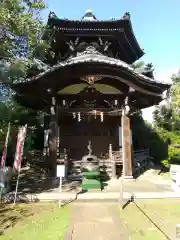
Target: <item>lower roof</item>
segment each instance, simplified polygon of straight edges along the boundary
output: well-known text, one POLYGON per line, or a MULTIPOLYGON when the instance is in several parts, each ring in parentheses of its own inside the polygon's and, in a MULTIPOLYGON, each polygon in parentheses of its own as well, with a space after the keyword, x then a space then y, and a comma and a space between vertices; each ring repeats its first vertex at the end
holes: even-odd
MULTIPOLYGON (((136 107, 141 108, 148 107, 157 104, 162 98, 162 93, 170 88, 170 85, 161 83, 153 79, 138 73, 131 67, 127 64, 119 60, 105 56, 91 48, 79 55, 71 58, 66 61, 57 64, 43 72, 29 79, 27 79, 23 82, 11 85, 17 94, 16 99, 22 104, 28 107, 35 108, 42 108, 50 104, 49 91, 51 88, 51 94, 60 98, 60 93, 61 93, 70 86, 74 86, 80 84, 88 84, 84 80, 85 77, 91 75, 98 79, 98 81, 94 83, 100 86, 105 85, 112 89, 116 89, 116 94, 122 95, 122 94, 126 95, 130 94, 132 99, 136 102, 136 107), (134 90, 129 94, 129 89, 133 89, 134 90)), ((113 91, 108 94, 114 95, 113 91)), ((72 94, 70 92, 65 94, 72 94)), ((76 92, 75 97, 78 92, 76 92)), ((102 95, 106 93, 102 93, 102 95)))

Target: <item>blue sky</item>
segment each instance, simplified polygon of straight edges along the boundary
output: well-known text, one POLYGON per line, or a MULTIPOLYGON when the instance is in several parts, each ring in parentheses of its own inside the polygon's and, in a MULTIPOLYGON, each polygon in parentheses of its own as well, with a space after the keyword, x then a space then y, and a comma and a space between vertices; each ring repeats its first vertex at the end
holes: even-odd
MULTIPOLYGON (((180 68, 180 0, 112 0, 108 1, 96 0, 55 0, 46 0, 49 9, 44 12, 44 20, 47 20, 48 11, 54 11, 59 18, 80 19, 83 15, 86 9, 92 9, 97 18, 100 19, 121 18, 125 12, 130 12, 134 32, 139 43, 146 53, 140 60, 147 62, 152 62, 155 68, 155 75, 157 79, 167 82, 170 81, 170 76, 180 68)), ((152 119, 152 108, 144 111, 144 118, 150 122, 152 119)))

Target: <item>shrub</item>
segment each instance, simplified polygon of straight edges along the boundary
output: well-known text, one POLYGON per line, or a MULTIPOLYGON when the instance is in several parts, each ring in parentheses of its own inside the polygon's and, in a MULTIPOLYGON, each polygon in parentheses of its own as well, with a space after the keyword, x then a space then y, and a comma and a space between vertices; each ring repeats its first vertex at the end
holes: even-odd
POLYGON ((170 167, 169 160, 167 159, 163 160, 162 159, 161 163, 165 168, 169 168, 170 167))
POLYGON ((169 146, 168 149, 168 156, 169 164, 180 164, 180 148, 178 148, 174 146, 169 146))

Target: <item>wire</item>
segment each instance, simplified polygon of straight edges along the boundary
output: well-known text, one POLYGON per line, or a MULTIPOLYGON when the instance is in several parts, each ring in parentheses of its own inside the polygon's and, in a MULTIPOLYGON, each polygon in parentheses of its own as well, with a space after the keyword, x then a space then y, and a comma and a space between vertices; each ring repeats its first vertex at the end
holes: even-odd
MULTIPOLYGON (((141 214, 142 212, 143 214, 156 228, 163 234, 166 239, 171 240, 171 239, 157 224, 147 215, 148 214, 144 212, 136 202, 134 195, 132 195, 131 198, 131 202, 137 207, 140 212, 141 210, 141 214)), ((165 222, 164 219, 163 221, 165 222)))

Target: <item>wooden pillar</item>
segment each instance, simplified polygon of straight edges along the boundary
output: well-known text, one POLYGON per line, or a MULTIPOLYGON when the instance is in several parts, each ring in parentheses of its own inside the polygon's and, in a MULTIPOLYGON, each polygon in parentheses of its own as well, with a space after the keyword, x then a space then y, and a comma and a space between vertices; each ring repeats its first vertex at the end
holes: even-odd
POLYGON ((49 133, 49 162, 49 176, 53 178, 57 177, 56 176, 57 160, 57 144, 58 126, 57 122, 56 107, 56 101, 54 97, 52 97, 52 101, 50 111, 50 116, 49 133))
POLYGON ((122 146, 123 164, 123 178, 126 179, 133 179, 132 170, 132 157, 131 140, 130 122, 130 118, 123 113, 122 114, 121 120, 122 132, 122 146))

